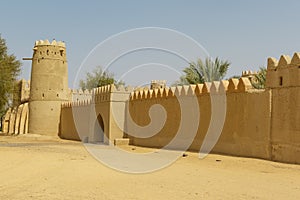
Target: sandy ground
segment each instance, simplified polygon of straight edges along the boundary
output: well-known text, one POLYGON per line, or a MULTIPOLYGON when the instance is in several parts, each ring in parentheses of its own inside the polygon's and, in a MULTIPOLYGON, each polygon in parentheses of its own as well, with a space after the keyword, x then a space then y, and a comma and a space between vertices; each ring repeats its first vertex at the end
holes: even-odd
MULTIPOLYGON (((153 173, 143 174, 129 174, 116 171, 101 164, 89 154, 80 142, 61 140, 47 137, 31 136, 14 137, 8 136, 0 136, 0 199, 20 199, 24 200, 31 199, 295 199, 300 200, 300 165, 285 164, 256 159, 231 157, 218 155, 210 155, 202 160, 198 159, 197 154, 188 152, 188 157, 182 157, 170 166, 153 173)), ((136 146, 135 151, 143 151, 146 150, 136 146)))

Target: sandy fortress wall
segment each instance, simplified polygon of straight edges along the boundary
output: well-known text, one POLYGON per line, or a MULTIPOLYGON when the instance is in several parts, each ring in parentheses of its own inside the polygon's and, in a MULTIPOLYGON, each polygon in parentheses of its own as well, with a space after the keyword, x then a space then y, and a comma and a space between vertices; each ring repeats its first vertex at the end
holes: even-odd
POLYGON ((274 58, 268 58, 267 81, 267 88, 272 91, 272 105, 271 128, 272 160, 295 163, 294 162, 300 163, 300 53, 295 53, 291 59, 289 56, 284 55, 280 57, 279 62, 274 58))
MULTIPOLYGON (((124 135, 121 129, 117 126, 112 115, 112 106, 117 107, 119 106, 124 107, 128 100, 129 96, 132 91, 132 87, 127 87, 125 88, 122 86, 107 85, 102 87, 96 88, 92 91, 92 98, 88 100, 69 102, 63 103, 61 106, 60 132, 59 136, 64 139, 81 140, 85 142, 91 142, 93 143, 102 142, 107 144, 114 140, 119 138, 123 138, 124 135)), ((122 109, 120 115, 124 115, 122 109)), ((122 117, 124 121, 124 116, 122 116, 122 117)))
MULTIPOLYGON (((222 107, 226 107, 225 120, 221 135, 211 152, 258 158, 300 164, 300 54, 296 53, 291 57, 284 55, 278 60, 272 57, 268 59, 266 83, 266 89, 262 90, 254 89, 249 80, 250 72, 244 73, 242 78, 202 84, 170 88, 165 87, 165 82, 154 81, 152 88, 141 88, 134 90, 128 87, 109 85, 93 89, 92 91, 72 90, 68 88, 68 74, 65 43, 61 42, 41 40, 36 42, 33 50, 31 82, 21 81, 18 90, 20 94, 15 100, 19 105, 8 110, 2 121, 3 132, 9 134, 17 134, 34 133, 46 135, 58 135, 62 138, 92 142, 114 143, 128 141, 134 145, 160 148, 167 145, 174 149, 180 149, 189 137, 192 131, 187 130, 182 136, 180 143, 169 145, 177 133, 183 112, 178 102, 182 99, 196 98, 199 108, 200 119, 196 122, 197 127, 196 134, 188 148, 192 151, 199 151, 207 134, 208 130, 214 132, 215 125, 209 130, 209 125, 216 122, 213 118, 212 107, 213 99, 218 99, 221 93, 226 94, 226 101, 222 107), (168 117, 162 129, 155 135, 144 138, 131 135, 124 131, 132 126, 131 120, 141 127, 146 126, 150 123, 149 110, 155 103, 163 106, 168 117), (117 121, 122 122, 117 125, 117 121)), ((197 110, 187 106, 183 108, 193 115, 197 110)), ((148 133, 139 130, 138 136, 142 136, 148 133)), ((159 113, 154 113, 154 119, 160 119, 159 113)))
POLYGON ((7 134, 10 135, 27 134, 28 132, 28 117, 29 112, 28 103, 30 91, 30 81, 27 81, 23 79, 21 80, 16 82, 13 95, 13 107, 8 109, 6 113, 2 119, 2 132, 7 134))
MULTIPOLYGON (((211 98, 218 98, 218 91, 226 91, 226 109, 227 107, 225 122, 221 136, 212 152, 242 156, 253 157, 257 157, 266 159, 270 159, 270 145, 269 143, 271 107, 270 102, 271 98, 271 94, 269 90, 263 91, 253 89, 248 78, 243 78, 239 79, 231 79, 227 81, 216 82, 172 88, 139 91, 132 94, 129 104, 131 116, 137 124, 144 126, 151 122, 148 115, 141 115, 141 113, 148 113, 150 107, 156 104, 160 104, 166 109, 168 118, 165 125, 161 131, 153 137, 147 138, 141 138, 129 137, 132 144, 137 145, 160 148, 166 146, 175 136, 178 130, 181 118, 181 112, 178 98, 184 98, 188 101, 189 96, 195 95, 197 97, 200 113, 200 118, 197 133, 189 149, 193 151, 199 151, 211 122, 211 98)), ((180 144, 172 148, 176 149, 181 149, 180 144)), ((192 110, 188 111, 193 113, 193 108, 187 108, 192 110)))
MULTIPOLYGON (((99 122, 99 113, 101 113, 103 129, 107 139, 112 141, 118 138, 129 138, 132 145, 160 148, 168 144, 176 135, 181 119, 181 112, 178 98, 187 98, 191 96, 196 96, 200 110, 200 117, 197 134, 189 148, 192 151, 199 151, 211 121, 211 96, 218 95, 217 91, 226 91, 226 117, 220 138, 211 152, 240 156, 259 158, 292 163, 300 163, 300 74, 300 58, 299 53, 294 53, 293 59, 282 55, 279 61, 273 58, 268 59, 266 90, 258 90, 253 88, 248 78, 233 79, 210 83, 171 88, 141 89, 132 92, 127 100, 129 90, 119 97, 117 103, 125 103, 129 110, 130 116, 139 126, 147 126, 150 122, 149 111, 150 107, 156 104, 162 105, 168 114, 164 127, 154 136, 147 138, 133 137, 122 132, 116 125, 112 116, 112 107, 117 105, 112 99, 115 93, 111 89, 115 86, 109 86, 95 89, 91 103, 68 103, 63 105, 61 119, 62 125, 61 134, 62 138, 79 139, 72 117, 72 107, 75 107, 74 111, 82 114, 86 120, 78 126, 90 134, 87 138, 96 138, 100 132, 95 126, 96 118, 99 122), (89 113, 94 107, 98 116, 91 117, 89 113)), ((128 116, 124 115, 124 127, 129 126, 128 116)), ((180 150, 180 144, 169 147, 180 150)))
POLYGON ((87 89, 83 91, 84 90, 78 89, 79 90, 73 89, 71 91, 70 89, 71 97, 72 101, 74 102, 79 101, 83 102, 84 101, 91 100, 92 98, 92 92, 88 90, 87 89))
POLYGON ((28 124, 29 112, 28 103, 24 103, 20 105, 12 108, 9 108, 2 120, 2 132, 7 134, 8 135, 12 135, 27 134, 28 132, 28 124))

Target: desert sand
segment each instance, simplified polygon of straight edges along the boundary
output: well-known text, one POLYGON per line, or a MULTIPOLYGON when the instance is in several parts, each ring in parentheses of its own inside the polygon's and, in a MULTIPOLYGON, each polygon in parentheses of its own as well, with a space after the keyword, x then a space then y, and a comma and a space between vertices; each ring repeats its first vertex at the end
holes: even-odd
MULTIPOLYGON (((188 157, 182 157, 170 166, 155 172, 144 174, 130 174, 116 171, 105 166, 91 156, 81 142, 62 140, 55 138, 35 135, 27 136, 0 136, 0 199, 88 199, 176 199, 296 199, 300 199, 300 166, 249 158, 244 158, 210 154, 204 159, 199 159, 197 153, 187 152, 188 157)), ((145 151, 145 148, 137 147, 128 147, 128 150, 145 151)))

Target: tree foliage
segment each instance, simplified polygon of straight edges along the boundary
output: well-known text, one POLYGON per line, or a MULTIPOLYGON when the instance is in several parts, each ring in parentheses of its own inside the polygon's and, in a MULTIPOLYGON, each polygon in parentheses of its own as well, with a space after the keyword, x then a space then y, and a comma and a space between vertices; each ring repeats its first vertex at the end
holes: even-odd
POLYGON ((267 69, 264 67, 260 67, 260 69, 256 75, 255 75, 253 79, 251 79, 251 84, 252 84, 254 88, 259 89, 263 89, 265 88, 266 78, 267 69))
POLYGON ((10 106, 10 102, 12 101, 12 96, 14 88, 14 84, 16 83, 16 80, 20 72, 21 62, 18 60, 16 58, 13 54, 8 54, 8 49, 6 45, 6 41, 0 36, 0 117, 2 117, 5 113, 6 109, 10 106))
POLYGON ((189 67, 186 68, 182 71, 186 74, 180 78, 179 83, 180 84, 186 84, 184 83, 193 84, 202 83, 206 82, 217 81, 222 80, 225 76, 229 67, 230 63, 227 61, 223 61, 221 60, 217 57, 214 61, 210 58, 206 58, 204 63, 201 59, 199 59, 195 62, 190 63, 189 67))
POLYGON ((239 75, 234 75, 229 78, 230 79, 239 79, 243 76, 239 75))
POLYGON ((124 85, 124 83, 123 81, 119 81, 119 82, 114 79, 114 74, 109 72, 110 71, 103 71, 102 67, 101 66, 97 66, 91 73, 89 71, 86 75, 86 76, 85 80, 80 80, 79 85, 82 90, 88 89, 91 90, 91 89, 107 85, 111 84, 120 85, 124 85))

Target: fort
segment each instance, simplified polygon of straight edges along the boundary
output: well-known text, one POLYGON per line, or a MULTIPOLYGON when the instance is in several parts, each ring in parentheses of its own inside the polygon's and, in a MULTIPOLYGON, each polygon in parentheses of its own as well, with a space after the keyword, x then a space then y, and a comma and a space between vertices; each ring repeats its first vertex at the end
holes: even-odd
MULTIPOLYGON (((195 97, 199 105, 200 115, 197 132, 187 150, 192 151, 199 151, 209 128, 212 118, 212 98, 222 92, 226 95, 226 113, 224 125, 219 139, 211 152, 237 156, 250 157, 282 162, 300 164, 300 53, 295 53, 292 58, 283 54, 279 60, 268 58, 266 83, 266 89, 256 89, 252 87, 249 77, 253 77, 253 73, 248 71, 243 72, 243 76, 239 79, 232 79, 209 83, 185 86, 167 87, 165 81, 153 81, 150 88, 136 88, 111 85, 95 88, 91 91, 71 90, 68 86, 68 69, 66 55, 66 48, 63 42, 40 40, 35 43, 33 50, 31 80, 30 81, 21 80, 18 84, 18 95, 13 99, 18 105, 8 110, 2 121, 3 132, 9 135, 28 134, 36 134, 56 136, 66 139, 95 143, 101 142, 107 144, 130 144, 138 146, 160 148, 166 146, 176 135, 181 119, 181 111, 179 99, 195 97), (167 118, 162 129, 156 134, 150 137, 139 137, 128 134, 124 131, 129 125, 131 119, 140 126, 145 126, 152 122, 148 114, 151 107, 157 104, 162 105, 167 114, 167 118), (115 120, 114 114, 121 118, 122 128, 115 120)), ((180 145, 176 145, 169 148, 180 149, 180 145)), ((192 108, 189 112, 193 112, 192 108)))

